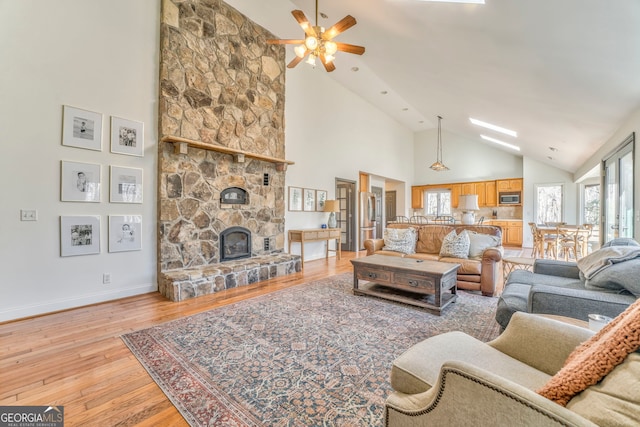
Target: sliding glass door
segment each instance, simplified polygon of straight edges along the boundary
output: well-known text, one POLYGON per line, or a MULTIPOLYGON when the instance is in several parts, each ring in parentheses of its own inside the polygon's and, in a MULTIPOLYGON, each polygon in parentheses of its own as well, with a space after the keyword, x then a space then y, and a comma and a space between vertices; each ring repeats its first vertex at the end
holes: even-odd
POLYGON ((634 219, 633 214, 634 172, 634 135, 632 134, 623 144, 620 149, 604 160, 604 185, 605 189, 604 196, 603 223, 604 227, 603 234, 605 242, 618 237, 628 237, 633 238, 634 231, 633 226, 634 219))

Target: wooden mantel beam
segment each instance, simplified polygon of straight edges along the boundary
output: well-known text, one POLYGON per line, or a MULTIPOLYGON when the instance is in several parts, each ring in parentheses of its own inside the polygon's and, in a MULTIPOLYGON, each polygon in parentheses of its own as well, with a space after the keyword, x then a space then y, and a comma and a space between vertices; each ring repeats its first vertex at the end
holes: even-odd
POLYGON ((235 161, 240 163, 244 162, 245 157, 264 161, 274 163, 277 171, 286 171, 288 165, 294 164, 294 162, 289 160, 271 157, 218 145, 211 144, 175 136, 166 136, 161 138, 161 142, 173 143, 175 154, 187 154, 187 148, 190 147, 219 152, 232 155, 235 161))

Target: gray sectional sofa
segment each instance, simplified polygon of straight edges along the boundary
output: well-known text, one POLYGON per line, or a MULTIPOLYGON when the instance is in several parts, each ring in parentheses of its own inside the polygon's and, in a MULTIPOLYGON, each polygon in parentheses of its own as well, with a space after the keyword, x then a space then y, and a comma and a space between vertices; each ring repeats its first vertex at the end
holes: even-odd
POLYGON ((622 312, 640 296, 640 245, 631 239, 617 239, 606 244, 598 251, 578 261, 578 263, 544 259, 537 259, 534 264, 533 271, 515 270, 509 275, 503 292, 498 301, 496 321, 505 329, 515 311, 565 316, 587 321, 589 314, 599 314, 614 318, 622 312), (611 257, 597 264, 598 254, 624 254, 611 261, 611 257))

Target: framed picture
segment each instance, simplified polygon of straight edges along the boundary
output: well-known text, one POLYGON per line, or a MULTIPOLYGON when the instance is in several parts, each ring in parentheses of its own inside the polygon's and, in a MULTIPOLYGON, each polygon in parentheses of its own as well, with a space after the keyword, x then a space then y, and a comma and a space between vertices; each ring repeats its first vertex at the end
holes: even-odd
POLYGON ((302 188, 297 187, 293 187, 289 186, 289 201, 288 205, 289 211, 303 211, 303 199, 302 188))
POLYGON ((133 168, 114 166, 110 166, 110 202, 117 203, 143 203, 143 170, 139 168, 133 168))
POLYGON ((111 117, 111 152, 135 156, 144 156, 144 126, 142 122, 128 120, 117 117, 111 117))
POLYGON ((100 216, 61 216, 60 226, 61 244, 61 257, 94 254, 100 253, 100 216))
POLYGON ((61 161, 61 201, 96 202, 100 202, 101 194, 101 165, 97 164, 82 163, 67 161, 61 161))
POLYGON ((100 151, 102 150, 102 114, 76 108, 65 105, 63 107, 63 130, 62 145, 100 151))
POLYGON ((327 191, 321 190, 316 190, 315 198, 316 200, 316 211, 323 212, 324 210, 325 202, 327 198, 327 191))
POLYGON ((315 201, 315 190, 311 189, 304 189, 304 201, 303 210, 306 211, 314 211, 316 210, 315 201))
POLYGON ((142 216, 138 215, 109 215, 109 238, 108 242, 109 252, 113 252, 134 251, 141 250, 141 242, 142 216))

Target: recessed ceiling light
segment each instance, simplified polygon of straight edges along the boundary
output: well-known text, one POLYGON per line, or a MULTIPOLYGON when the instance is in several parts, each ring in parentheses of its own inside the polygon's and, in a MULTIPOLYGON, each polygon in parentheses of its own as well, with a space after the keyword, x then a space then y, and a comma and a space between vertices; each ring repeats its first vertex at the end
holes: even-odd
POLYGON ((420 124, 424 123, 424 120, 420 120, 419 122, 420 124))
POLYGON ((382 91, 380 92, 383 96, 384 95, 388 94, 388 91, 382 91))
POLYGON ((475 125, 487 128, 513 137, 517 137, 517 132, 512 130, 507 129, 493 124, 478 120, 479 119, 470 118, 469 120, 475 125))
POLYGON ((520 151, 520 147, 517 146, 485 135, 480 135, 481 138, 494 143, 508 147, 517 151, 520 151))
POLYGON ((324 19, 328 19, 328 15, 324 14, 326 13, 320 12, 320 16, 324 19))
POLYGON ((550 150, 554 152, 558 151, 558 149, 554 147, 550 146, 549 148, 548 146, 549 150, 550 150))
POLYGON ((359 68, 357 67, 353 67, 352 66, 351 71, 355 72, 359 71, 359 68))
POLYGON ((405 107, 405 108, 402 109, 402 111, 408 111, 409 109, 405 107))
POLYGON ((418 0, 421 1, 441 2, 457 3, 461 3, 478 4, 485 4, 485 0, 418 0))

